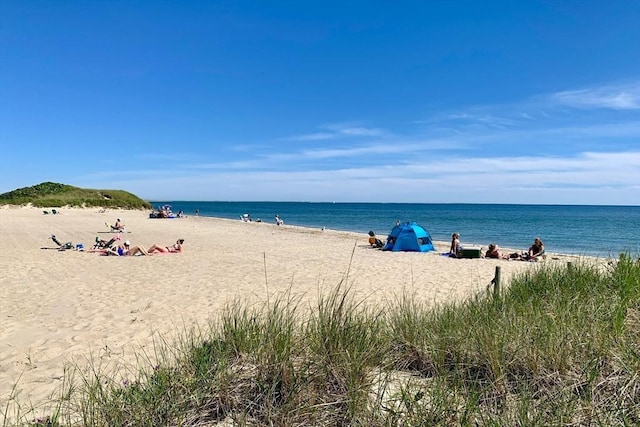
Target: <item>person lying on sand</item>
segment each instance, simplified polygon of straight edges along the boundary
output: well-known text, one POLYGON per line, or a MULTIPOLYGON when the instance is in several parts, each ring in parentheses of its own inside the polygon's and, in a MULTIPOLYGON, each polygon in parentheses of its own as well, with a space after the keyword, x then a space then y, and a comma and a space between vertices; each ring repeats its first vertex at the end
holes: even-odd
POLYGON ((135 246, 131 246, 130 241, 126 240, 122 247, 114 247, 110 249, 104 251, 103 254, 108 255, 125 256, 148 255, 152 255, 145 247, 141 245, 135 246))
POLYGON ((181 253, 183 249, 182 246, 184 242, 184 239, 178 239, 174 245, 168 246, 164 246, 155 244, 150 247, 148 251, 151 253, 181 253))
POLYGON ((509 255, 503 254, 499 247, 495 244, 493 243, 489 245, 488 249, 485 254, 485 258, 504 259, 509 259, 509 255))

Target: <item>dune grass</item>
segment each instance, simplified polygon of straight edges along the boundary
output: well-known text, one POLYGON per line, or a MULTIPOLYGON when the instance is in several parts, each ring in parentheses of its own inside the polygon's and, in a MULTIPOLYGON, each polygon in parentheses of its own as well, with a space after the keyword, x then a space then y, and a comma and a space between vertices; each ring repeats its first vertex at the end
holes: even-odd
POLYGON ((174 426, 236 425, 241 426, 477 426, 640 426, 640 259, 624 255, 604 268, 586 261, 567 266, 545 265, 517 277, 499 294, 486 292, 459 304, 431 307, 414 295, 398 295, 396 299, 380 306, 354 299, 346 280, 327 295, 321 295, 313 307, 307 307, 289 293, 256 308, 233 302, 205 330, 187 331, 174 343, 157 343, 154 355, 140 355, 139 371, 103 372, 94 364, 89 372, 71 368, 59 397, 50 402, 47 419, 38 421, 36 414, 44 415, 44 408, 14 408, 11 421, 5 416, 3 425, 174 426))

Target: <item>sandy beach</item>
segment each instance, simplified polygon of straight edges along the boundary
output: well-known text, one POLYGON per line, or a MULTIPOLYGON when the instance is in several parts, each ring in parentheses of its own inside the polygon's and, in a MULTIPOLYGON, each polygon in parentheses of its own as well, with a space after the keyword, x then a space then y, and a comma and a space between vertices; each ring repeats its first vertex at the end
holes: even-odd
MULTIPOLYGON (((178 219, 148 219, 148 212, 88 209, 59 209, 57 215, 44 215, 42 208, 0 208, 0 317, 0 406, 4 407, 12 392, 18 400, 37 406, 61 385, 65 363, 93 359, 132 363, 138 350, 151 348, 154 337, 170 338, 194 325, 206 325, 227 302, 237 299, 251 303, 261 303, 288 290, 311 304, 320 293, 326 294, 345 278, 355 297, 377 303, 407 292, 429 303, 442 303, 472 296, 488 287, 499 264, 504 282, 517 272, 536 267, 535 263, 482 259, 450 259, 439 254, 447 250, 449 242, 437 242, 438 253, 393 253, 370 249, 366 235, 343 232, 191 216, 178 219), (172 244, 179 238, 185 238, 184 253, 133 257, 103 256, 85 251, 58 251, 49 236, 54 233, 61 242, 82 243, 87 250, 92 247, 96 236, 106 239, 112 237, 104 223, 113 221, 122 218, 128 232, 125 236, 133 245, 172 244)), ((566 262, 567 258, 553 255, 543 262, 566 262)))

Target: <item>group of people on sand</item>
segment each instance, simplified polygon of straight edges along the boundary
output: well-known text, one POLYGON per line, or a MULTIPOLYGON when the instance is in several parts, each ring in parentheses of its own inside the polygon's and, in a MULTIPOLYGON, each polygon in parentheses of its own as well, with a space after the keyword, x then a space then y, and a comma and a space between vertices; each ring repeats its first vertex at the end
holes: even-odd
POLYGON ((127 256, 131 256, 142 255, 146 256, 155 254, 166 253, 181 253, 183 250, 184 239, 178 239, 175 244, 168 246, 154 244, 147 249, 142 245, 132 246, 129 240, 125 241, 122 246, 116 246, 105 249, 100 252, 104 255, 127 256))
MULTIPOLYGON (((489 244, 488 249, 483 256, 486 258, 529 261, 533 262, 537 261, 543 257, 545 253, 545 248, 542 240, 538 237, 536 237, 533 243, 526 252, 519 252, 508 254, 503 253, 497 244, 493 243, 489 244)), ((459 233, 455 232, 452 235, 452 239, 448 256, 456 259, 460 257, 462 250, 460 243, 460 237, 459 233)))
MULTIPOLYGON (((261 222, 263 221, 259 218, 258 218, 254 220, 251 216, 250 214, 246 213, 242 215, 241 214, 240 218, 242 222, 261 222)), ((280 226, 284 224, 284 220, 277 214, 275 214, 274 219, 276 225, 280 226)))
MULTIPOLYGON (((477 256, 478 258, 482 257, 486 258, 512 260, 532 261, 533 262, 543 258, 545 253, 545 248, 541 239, 537 236, 527 251, 519 252, 508 254, 503 253, 497 244, 493 243, 489 244, 488 249, 485 253, 477 256)), ((460 242, 460 233, 454 232, 451 237, 451 242, 449 251, 443 254, 451 258, 463 258, 463 249, 460 242)), ((368 243, 373 248, 382 248, 384 244, 375 234, 373 231, 369 231, 368 243)))
POLYGON ((161 218, 159 219, 167 218, 171 218, 182 217, 183 215, 183 211, 178 212, 178 216, 174 214, 170 205, 163 205, 157 210, 152 211, 149 215, 149 218, 161 218))
POLYGON ((497 245, 493 243, 489 245, 487 252, 485 254, 485 258, 491 258, 513 260, 518 260, 534 262, 545 257, 545 248, 541 238, 536 237, 533 243, 526 252, 504 254, 497 245))
POLYGON ((240 216, 241 221, 246 222, 262 222, 261 218, 253 219, 250 214, 246 213, 240 216))

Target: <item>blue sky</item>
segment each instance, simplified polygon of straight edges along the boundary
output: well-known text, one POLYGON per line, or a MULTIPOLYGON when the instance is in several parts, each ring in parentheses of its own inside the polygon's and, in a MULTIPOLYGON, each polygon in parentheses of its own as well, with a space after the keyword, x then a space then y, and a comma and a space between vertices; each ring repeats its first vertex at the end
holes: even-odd
POLYGON ((63 1, 5 1, 0 2, 0 193, 48 181, 99 189, 124 189, 149 200, 314 201, 605 204, 640 205, 640 0, 492 1, 63 1))

